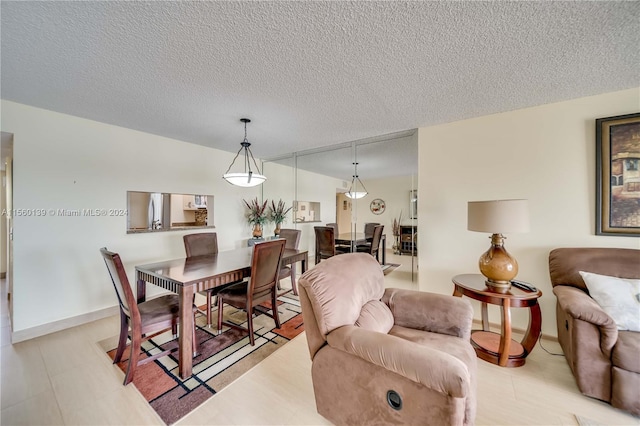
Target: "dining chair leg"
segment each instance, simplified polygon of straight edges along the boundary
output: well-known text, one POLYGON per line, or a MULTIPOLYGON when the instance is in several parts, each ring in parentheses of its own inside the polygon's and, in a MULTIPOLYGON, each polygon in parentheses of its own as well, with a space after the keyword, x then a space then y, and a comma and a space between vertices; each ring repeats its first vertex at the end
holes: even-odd
POLYGON ((127 385, 132 381, 136 368, 138 364, 138 360, 141 348, 141 341, 138 337, 133 337, 130 347, 131 351, 128 366, 123 385, 127 385))
POLYGON ((198 311, 195 311, 193 316, 192 339, 192 343, 193 357, 196 357, 198 354, 198 344, 196 336, 196 312, 198 311))
POLYGON ((120 332, 117 349, 114 358, 114 364, 120 362, 125 349, 128 336, 128 319, 124 313, 120 310, 120 315, 121 323, 120 332))
POLYGON ((280 328, 281 326, 279 319, 277 301, 277 293, 274 288, 272 291, 272 315, 275 322, 276 328, 280 328))
POLYGON ((253 328, 253 308, 247 306, 246 313, 247 311, 247 317, 248 329, 250 341, 251 346, 255 346, 255 340, 253 328))
POLYGON ((218 295, 218 314, 217 329, 218 333, 220 333, 222 328, 223 312, 223 308, 224 304, 223 299, 221 295, 218 295))
POLYGON ((295 280, 296 274, 296 269, 295 265, 291 265, 291 279, 292 291, 294 295, 298 295, 298 293, 296 283, 296 278, 295 280))
POLYGON ((207 327, 211 329, 212 319, 212 306, 213 308, 212 301, 212 293, 211 291, 207 291, 206 296, 206 310, 207 308, 206 317, 207 327))

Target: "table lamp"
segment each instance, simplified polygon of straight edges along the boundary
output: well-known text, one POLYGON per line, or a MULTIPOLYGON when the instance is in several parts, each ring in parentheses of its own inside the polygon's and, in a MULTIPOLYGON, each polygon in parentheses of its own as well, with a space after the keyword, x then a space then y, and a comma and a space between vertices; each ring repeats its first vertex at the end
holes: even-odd
POLYGON ((505 292, 510 288, 512 279, 518 274, 518 263, 504 248, 504 233, 523 233, 529 231, 528 200, 521 199, 477 201, 468 202, 468 230, 479 232, 492 233, 491 240, 491 247, 479 259, 480 272, 487 278, 486 283, 489 288, 498 292, 505 292))

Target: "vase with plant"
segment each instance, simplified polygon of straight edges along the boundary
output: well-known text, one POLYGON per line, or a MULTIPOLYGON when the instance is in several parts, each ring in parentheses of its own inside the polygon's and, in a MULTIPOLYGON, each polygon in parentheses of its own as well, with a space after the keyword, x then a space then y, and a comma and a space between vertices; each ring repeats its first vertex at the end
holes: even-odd
POLYGON ((279 236, 282 224, 286 218, 286 216, 292 207, 287 208, 283 200, 281 198, 277 204, 272 200, 269 209, 268 216, 269 220, 273 222, 276 226, 274 233, 277 236, 279 236))
POLYGON ((246 215, 247 221, 254 226, 253 231, 253 238, 262 238, 262 229, 263 225, 267 222, 268 218, 267 213, 267 209, 268 201, 266 200, 262 203, 259 202, 257 197, 248 202, 244 199, 243 201, 248 211, 246 215))
POLYGON ((392 230, 394 238, 393 251, 394 254, 401 254, 400 247, 400 241, 401 225, 400 225, 402 218, 402 212, 401 210, 398 219, 394 218, 393 223, 392 230))

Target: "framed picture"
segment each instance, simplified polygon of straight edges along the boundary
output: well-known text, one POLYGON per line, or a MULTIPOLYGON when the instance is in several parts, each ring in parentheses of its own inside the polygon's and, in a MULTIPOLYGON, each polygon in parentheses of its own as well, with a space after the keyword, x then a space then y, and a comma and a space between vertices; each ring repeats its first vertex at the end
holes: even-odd
POLYGON ((596 119, 596 235, 633 236, 640 236, 640 113, 596 119))

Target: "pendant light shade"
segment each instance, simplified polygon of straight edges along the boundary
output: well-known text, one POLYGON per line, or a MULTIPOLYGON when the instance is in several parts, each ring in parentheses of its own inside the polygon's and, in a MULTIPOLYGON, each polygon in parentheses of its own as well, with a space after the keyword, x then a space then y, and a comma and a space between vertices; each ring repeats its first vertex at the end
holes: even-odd
POLYGON ((247 139, 247 124, 252 120, 245 118, 239 120, 244 123, 245 133, 244 139, 241 143, 241 147, 232 162, 227 171, 223 176, 226 181, 233 185, 243 187, 252 187, 262 184, 267 178, 263 175, 262 175, 250 149, 250 144, 247 139), (240 172, 230 172, 237 158, 244 149, 244 171, 240 172), (251 160, 254 163, 256 172, 251 170, 251 160))
POLYGON ((364 185, 359 178, 357 172, 357 163, 353 163, 354 165, 355 175, 353 175, 353 179, 349 191, 344 195, 351 199, 359 199, 365 197, 368 193, 364 185), (361 190, 357 189, 361 188, 361 190))

